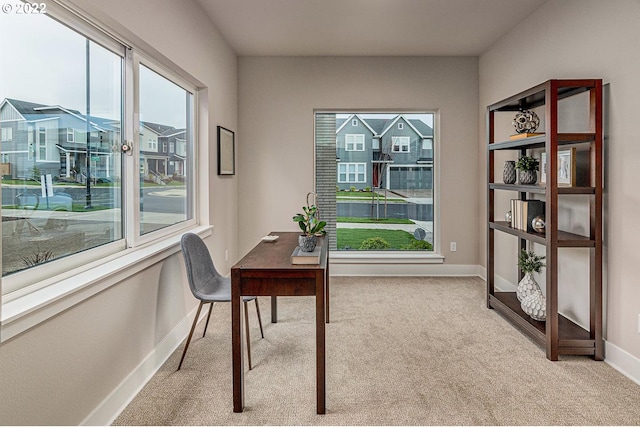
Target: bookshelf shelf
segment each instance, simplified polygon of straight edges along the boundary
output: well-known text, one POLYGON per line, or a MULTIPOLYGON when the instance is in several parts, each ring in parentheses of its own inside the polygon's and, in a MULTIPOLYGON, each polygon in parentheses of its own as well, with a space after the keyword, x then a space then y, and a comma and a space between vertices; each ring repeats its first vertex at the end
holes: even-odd
POLYGON ((602 145, 602 79, 584 79, 574 80, 565 79, 548 81, 487 107, 487 307, 497 311, 546 350, 547 359, 558 360, 559 355, 589 355, 598 360, 603 360, 602 319, 602 145), (524 313, 514 293, 495 290, 495 232, 518 237, 520 251, 532 243, 544 245, 546 252, 546 321, 536 321, 524 313), (586 330, 558 312, 558 250, 562 248, 586 248, 590 251, 589 262, 589 326, 586 330), (495 154, 500 151, 517 151, 520 155, 531 154, 533 150, 546 152, 548 169, 546 176, 547 182, 539 185, 506 184, 495 182, 495 154), (545 229, 543 233, 529 232, 512 227, 509 222, 500 221, 503 211, 496 210, 496 192, 515 192, 515 199, 526 200, 533 198, 545 200, 545 229), (496 112, 512 112, 544 106, 544 134, 524 138, 494 141, 496 112), (558 101, 587 92, 589 97, 588 120, 590 130, 583 133, 558 133, 558 101), (558 216, 564 215, 557 200, 563 195, 585 195, 589 202, 589 218, 588 237, 558 229, 558 216), (558 154, 558 149, 575 148, 589 153, 587 177, 586 183, 579 182, 580 186, 563 186, 557 184, 558 178, 554 167, 558 165, 558 154))

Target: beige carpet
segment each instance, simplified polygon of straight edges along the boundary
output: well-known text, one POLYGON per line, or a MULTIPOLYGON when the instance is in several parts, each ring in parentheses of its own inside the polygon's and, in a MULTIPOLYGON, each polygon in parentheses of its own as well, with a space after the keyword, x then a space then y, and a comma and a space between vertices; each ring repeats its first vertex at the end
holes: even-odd
POLYGON ((543 351, 485 305, 485 283, 477 278, 383 278, 333 277, 331 296, 332 323, 327 326, 327 415, 316 415, 315 383, 314 298, 279 298, 279 323, 270 324, 269 298, 260 298, 266 338, 261 340, 252 305, 250 312, 254 369, 245 375, 246 408, 243 414, 232 413, 230 309, 228 304, 216 305, 207 336, 202 340, 203 321, 198 327, 181 371, 176 372, 182 345, 116 420, 114 425, 640 425, 640 387, 603 362, 597 362, 588 357, 563 357, 557 362, 548 362, 543 351))

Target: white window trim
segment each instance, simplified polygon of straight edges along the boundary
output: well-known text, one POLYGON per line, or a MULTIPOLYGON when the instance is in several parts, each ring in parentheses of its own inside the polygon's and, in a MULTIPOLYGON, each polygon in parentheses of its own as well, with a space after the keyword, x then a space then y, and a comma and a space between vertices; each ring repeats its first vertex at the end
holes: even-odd
POLYGON ((395 153, 410 153, 410 137, 406 136, 392 136, 392 144, 391 142, 392 148, 392 152, 395 153), (401 149, 397 150, 395 149, 397 145, 401 149), (397 144, 393 141, 401 141, 401 142, 397 144), (403 147, 406 147, 406 150, 403 150, 403 147))
POLYGON ((400 122, 396 125, 399 125, 396 127, 400 130, 404 129, 404 123, 400 122))
POLYGON ((338 183, 366 183, 367 179, 367 162, 340 162, 338 165, 338 172, 337 170, 338 175, 337 179, 338 183), (358 165, 364 165, 364 170, 362 173, 358 171, 351 173, 348 170, 341 174, 345 174, 347 179, 345 180, 340 180, 341 171, 339 167, 344 166, 347 170, 349 165, 356 165, 356 170, 358 165), (349 180, 349 174, 356 174, 356 180, 349 180), (358 174, 363 176, 363 180, 357 180, 358 174))
POLYGON ((67 128, 66 133, 67 133, 67 137, 66 141, 71 143, 75 142, 75 133, 73 129, 74 128, 67 128))
POLYGON ((2 129, 2 135, 1 137, 2 141, 6 142, 13 141, 12 136, 13 127, 5 127, 3 128, 2 129))
POLYGON ((358 126, 358 120, 356 119, 352 119, 351 125, 354 126, 358 126))
POLYGON ((345 134, 345 151, 365 151, 366 142, 365 135, 363 134, 345 134), (350 136, 353 139, 360 139, 363 141, 359 142, 354 142, 348 143, 348 141, 347 141, 350 136), (353 148, 349 148, 348 144, 352 144, 353 148))

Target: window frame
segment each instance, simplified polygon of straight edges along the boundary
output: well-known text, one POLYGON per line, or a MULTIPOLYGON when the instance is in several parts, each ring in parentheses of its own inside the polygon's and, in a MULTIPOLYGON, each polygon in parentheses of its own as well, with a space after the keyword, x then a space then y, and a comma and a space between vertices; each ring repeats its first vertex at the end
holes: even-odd
MULTIPOLYGON (((122 122, 121 143, 136 141, 133 156, 123 156, 122 180, 130 180, 131 185, 123 186, 122 211, 129 213, 122 218, 123 238, 74 254, 75 263, 69 264, 69 256, 0 278, 0 343, 8 339, 110 286, 124 279, 125 266, 132 274, 142 270, 179 251, 179 238, 185 231, 192 231, 204 237, 210 235, 213 225, 200 225, 200 219, 208 219, 208 174, 205 162, 198 157, 204 143, 208 134, 208 116, 206 104, 198 97, 203 90, 206 98, 207 88, 191 75, 139 39, 136 46, 110 30, 107 26, 68 5, 46 1, 49 17, 122 58, 122 122), (140 61, 191 94, 191 107, 189 111, 192 147, 187 149, 191 171, 190 199, 192 218, 141 236, 133 226, 139 223, 140 211, 138 207, 139 183, 139 142, 134 137, 138 121, 135 108, 137 101, 137 74, 135 61, 140 61)), ((28 157, 38 155, 39 131, 37 126, 29 130, 28 157)))
MULTIPOLYGON (((441 240, 440 191, 440 143, 441 113, 440 109, 427 108, 407 110, 392 109, 382 110, 378 109, 367 110, 368 113, 390 114, 433 114, 433 122, 434 134, 432 138, 433 162, 432 170, 433 188, 433 220, 434 224, 433 233, 433 251, 393 251, 389 252, 353 250, 347 251, 332 251, 330 255, 331 262, 336 264, 336 270, 348 274, 353 271, 351 266, 368 266, 372 263, 377 264, 386 264, 400 268, 412 264, 416 266, 444 264, 444 259, 441 240)), ((318 117, 327 114, 336 115, 353 113, 354 109, 314 109, 314 154, 314 188, 318 190, 318 173, 326 168, 327 164, 317 165, 318 150, 324 150, 317 138, 318 132, 323 129, 324 124, 318 124, 318 117)), ((336 163, 336 181, 337 177, 339 159, 336 163)), ((361 268, 355 267, 356 271, 361 268)))

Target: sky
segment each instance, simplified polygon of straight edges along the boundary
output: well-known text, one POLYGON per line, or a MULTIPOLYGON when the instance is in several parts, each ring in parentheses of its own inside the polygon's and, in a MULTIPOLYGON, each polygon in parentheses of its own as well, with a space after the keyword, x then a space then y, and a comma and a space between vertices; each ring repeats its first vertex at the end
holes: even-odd
MULTIPOLYGON (((7 97, 47 105, 59 105, 86 114, 86 38, 46 15, 30 14, 0 13, 0 102, 7 97)), ((122 62, 119 56, 93 42, 90 45, 90 115, 119 120, 121 110, 122 62)), ((140 119, 184 129, 186 113, 185 91, 174 84, 154 73, 141 71, 140 100, 140 119)))

